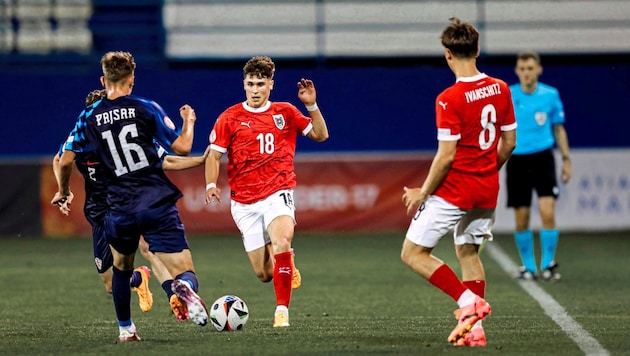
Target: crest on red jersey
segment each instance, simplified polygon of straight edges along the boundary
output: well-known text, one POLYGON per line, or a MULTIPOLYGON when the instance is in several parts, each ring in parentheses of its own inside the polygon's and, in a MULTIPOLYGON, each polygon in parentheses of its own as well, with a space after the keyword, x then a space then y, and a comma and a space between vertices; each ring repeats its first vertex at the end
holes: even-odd
POLYGON ((282 130, 285 126, 285 120, 282 114, 277 114, 279 115, 273 115, 274 122, 277 128, 282 130))

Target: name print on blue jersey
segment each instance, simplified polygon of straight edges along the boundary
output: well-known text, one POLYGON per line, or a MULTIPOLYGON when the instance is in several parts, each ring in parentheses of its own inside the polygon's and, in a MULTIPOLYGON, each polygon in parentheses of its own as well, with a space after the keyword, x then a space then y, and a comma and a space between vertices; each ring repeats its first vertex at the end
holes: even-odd
POLYGON ((126 108, 117 108, 101 113, 95 115, 97 126, 101 126, 103 124, 111 124, 119 120, 131 119, 136 117, 136 108, 126 108))

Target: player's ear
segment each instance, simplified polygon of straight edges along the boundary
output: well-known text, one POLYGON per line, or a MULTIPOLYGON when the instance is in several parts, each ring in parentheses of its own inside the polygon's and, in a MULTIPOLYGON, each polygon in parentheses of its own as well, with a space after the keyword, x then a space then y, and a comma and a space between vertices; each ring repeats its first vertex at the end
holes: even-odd
POLYGON ((100 78, 101 85, 105 88, 105 78, 106 77, 102 76, 100 78))
POLYGON ((274 80, 270 80, 270 90, 273 90, 274 82, 274 80))
POLYGON ((452 52, 447 48, 445 48, 444 51, 444 55, 447 60, 453 59, 452 58, 452 52))

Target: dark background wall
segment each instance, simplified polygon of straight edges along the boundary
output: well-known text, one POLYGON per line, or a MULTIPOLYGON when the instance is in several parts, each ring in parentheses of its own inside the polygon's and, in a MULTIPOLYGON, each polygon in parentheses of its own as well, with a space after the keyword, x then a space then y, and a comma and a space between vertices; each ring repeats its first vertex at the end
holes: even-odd
POLYGON ((2 180, 3 188, 0 192, 0 235, 4 235, 18 237, 32 237, 41 234, 40 203, 40 168, 38 165, 26 164, 8 164, 0 164, 0 176, 2 180))
MULTIPOLYGON (((312 78, 316 83, 319 104, 329 123, 332 138, 324 145, 315 145, 303 139, 299 144, 299 151, 359 151, 426 150, 435 148, 434 99, 439 92, 454 82, 454 76, 440 59, 419 58, 402 60, 303 62, 278 61, 272 101, 289 101, 302 108, 297 97, 296 82, 302 77, 312 78)), ((51 155, 65 138, 83 107, 84 98, 89 91, 100 88, 98 56, 90 63, 41 68, 45 65, 16 66, 0 72, 0 112, 4 116, 0 142, 0 155, 51 155)), ((572 147, 618 147, 630 145, 627 133, 630 129, 627 107, 630 102, 630 63, 625 56, 603 58, 554 57, 544 62, 544 72, 541 80, 558 88, 565 105, 568 132, 572 147)), ((242 84, 242 62, 228 63, 224 62, 164 64, 139 62, 136 74, 135 94, 153 99, 160 103, 175 121, 179 122, 178 108, 186 102, 194 107, 198 117, 194 150, 201 153, 207 143, 207 136, 218 114, 228 106, 244 99, 242 84)), ((513 84, 516 80, 512 58, 481 58, 479 64, 480 70, 513 84)))
MULTIPOLYGON (((194 151, 202 152, 208 142, 207 137, 217 116, 227 107, 244 99, 242 84, 242 69, 245 59, 190 58, 170 57, 165 54, 167 27, 162 18, 164 3, 160 0, 100 0, 91 2, 91 12, 86 24, 93 38, 89 52, 78 53, 56 49, 43 54, 20 52, 19 46, 0 49, 0 112, 3 117, 0 132, 0 158, 51 156, 72 128, 87 93, 100 87, 100 57, 109 50, 132 51, 138 64, 134 94, 150 98, 160 103, 176 123, 180 122, 178 108, 186 102, 194 107, 198 117, 194 151)), ((364 57, 356 56, 343 58, 324 56, 295 59, 286 57, 276 58, 277 67, 272 101, 289 101, 302 108, 297 98, 296 82, 302 77, 314 79, 318 92, 318 102, 330 125, 331 139, 323 146, 302 139, 298 145, 298 151, 402 151, 433 150, 436 146, 434 116, 434 99, 439 92, 454 82, 454 77, 440 56, 390 56, 364 57)), ((606 52, 589 55, 560 51, 543 55, 544 73, 540 80, 558 88, 564 102, 571 147, 629 147, 630 143, 626 133, 630 131, 630 121, 626 108, 630 101, 630 52, 617 54, 606 52)), ((511 83, 518 81, 513 72, 514 55, 490 55, 483 50, 478 63, 480 70, 511 83)), ((19 34, 22 29, 22 20, 16 16, 9 18, 0 16, 0 23, 19 34)), ((60 27, 61 21, 52 17, 43 19, 54 29, 60 27)), ((480 29, 484 35, 491 22, 481 22, 480 29)), ((436 33, 445 25, 440 21, 436 33)), ((333 2, 318 1, 319 6, 333 2)), ((480 16, 479 21, 491 21, 480 16)), ((544 26, 533 21, 532 26, 544 26)))

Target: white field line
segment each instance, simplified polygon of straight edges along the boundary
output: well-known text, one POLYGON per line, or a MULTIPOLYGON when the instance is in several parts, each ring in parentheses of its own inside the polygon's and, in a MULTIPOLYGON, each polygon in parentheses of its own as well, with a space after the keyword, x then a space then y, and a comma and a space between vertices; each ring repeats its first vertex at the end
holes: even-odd
MULTIPOLYGON (((519 285, 532 297, 538 302, 546 314, 569 336, 586 355, 597 355, 606 356, 611 354, 579 324, 571 318, 560 304, 551 296, 542 289, 536 282, 532 281, 518 280, 519 285)), ((502 249, 495 243, 489 243, 484 247, 487 252, 501 267, 508 274, 513 276, 517 275, 518 267, 502 249)))

